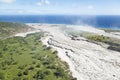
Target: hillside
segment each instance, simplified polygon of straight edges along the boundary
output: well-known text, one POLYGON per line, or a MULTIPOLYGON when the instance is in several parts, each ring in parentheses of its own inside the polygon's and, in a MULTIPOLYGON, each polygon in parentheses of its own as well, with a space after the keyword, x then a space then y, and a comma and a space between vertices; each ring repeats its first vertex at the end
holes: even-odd
POLYGON ((0 22, 0 40, 2 38, 6 38, 16 34, 17 33, 29 31, 32 29, 34 29, 24 24, 18 23, 4 22, 0 22))

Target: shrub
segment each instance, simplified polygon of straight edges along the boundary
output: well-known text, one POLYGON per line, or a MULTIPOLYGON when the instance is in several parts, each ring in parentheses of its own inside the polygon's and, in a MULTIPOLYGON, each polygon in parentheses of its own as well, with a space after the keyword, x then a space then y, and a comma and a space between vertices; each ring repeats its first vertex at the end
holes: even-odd
POLYGON ((73 80, 77 80, 77 78, 72 78, 74 79, 70 79, 73 80))
POLYGON ((15 61, 11 64, 14 65, 15 65, 19 62, 15 61))
POLYGON ((23 80, 30 80, 26 77, 24 77, 23 80))
POLYGON ((53 54, 57 54, 58 52, 59 51, 54 51, 53 54))
POLYGON ((46 50, 50 50, 51 48, 52 47, 47 47, 46 50))
POLYGON ((36 64, 36 62, 34 61, 32 61, 32 64, 36 64))
POLYGON ((64 70, 61 68, 57 68, 57 69, 54 73, 54 75, 58 78, 59 77, 63 77, 64 75, 64 70))
POLYGON ((19 77, 22 76, 22 72, 18 72, 18 74, 17 74, 19 77))
POLYGON ((0 72, 0 80, 4 80, 4 74, 0 72))
POLYGON ((51 64, 47 61, 43 62, 43 65, 47 65, 51 64))
POLYGON ((22 80, 22 78, 17 76, 18 77, 14 77, 13 80, 22 80))
POLYGON ((26 70, 22 73, 25 75, 28 75, 28 70, 26 70))
POLYGON ((20 66, 17 68, 22 70, 26 67, 24 65, 20 66))
POLYGON ((48 71, 47 69, 45 72, 44 70, 44 74, 49 75, 50 73, 49 69, 48 71))
POLYGON ((45 48, 48 46, 44 45, 41 47, 45 48))
POLYGON ((34 68, 35 67, 31 66, 30 65, 29 70, 33 70, 34 68))
POLYGON ((56 66, 54 65, 48 65, 47 68, 50 69, 56 69, 56 66))
POLYGON ((39 68, 40 68, 40 64, 37 64, 36 67, 39 68))
POLYGON ((37 73, 32 77, 35 78, 37 79, 35 80, 44 79, 45 76, 43 72, 41 71, 37 71, 37 73))

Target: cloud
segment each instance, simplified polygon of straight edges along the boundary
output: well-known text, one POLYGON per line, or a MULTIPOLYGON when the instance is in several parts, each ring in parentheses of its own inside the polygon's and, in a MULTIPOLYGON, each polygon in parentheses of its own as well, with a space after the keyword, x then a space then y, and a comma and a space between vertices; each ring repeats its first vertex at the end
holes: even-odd
POLYGON ((17 13, 22 14, 26 11, 21 10, 17 10, 19 11, 16 11, 17 13))
POLYGON ((94 6, 90 5, 89 4, 88 9, 94 9, 94 6))
POLYGON ((48 0, 44 0, 44 3, 49 5, 50 3, 50 1, 48 0))
POLYGON ((42 6, 42 4, 43 3, 40 2, 36 3, 38 6, 42 6))
POLYGON ((39 6, 46 5, 50 5, 50 1, 48 0, 40 0, 42 1, 35 3, 39 6))
POLYGON ((16 1, 17 0, 0 0, 0 2, 7 3, 12 3, 16 1))

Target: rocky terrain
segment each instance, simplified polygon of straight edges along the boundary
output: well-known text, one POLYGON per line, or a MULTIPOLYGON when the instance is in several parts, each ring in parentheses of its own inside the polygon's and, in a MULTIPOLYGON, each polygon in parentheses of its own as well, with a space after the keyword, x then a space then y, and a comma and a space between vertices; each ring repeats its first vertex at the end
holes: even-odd
MULTIPOLYGON (((93 33, 99 35, 106 36, 104 37, 114 38, 118 40, 120 39, 120 34, 119 32, 107 32, 103 30, 100 30, 92 27, 86 26, 88 27, 80 27, 78 26, 73 28, 73 26, 59 25, 51 25, 45 24, 47 25, 33 24, 27 24, 30 26, 39 30, 41 30, 45 32, 46 33, 45 37, 41 39, 44 45, 50 46, 57 50, 58 51, 58 55, 61 59, 62 60, 67 62, 68 63, 73 76, 77 78, 77 80, 120 80, 120 52, 115 50, 108 49, 108 48, 110 45, 104 42, 103 42, 96 41, 94 42, 86 38, 87 37, 80 36, 76 38, 71 35, 69 35, 67 30, 69 29, 76 32, 82 31, 87 32, 93 33), (100 42, 98 43, 94 43, 96 42, 100 42), (117 33, 117 35, 115 34, 117 33)), ((97 40, 99 40, 98 38, 97 40)))

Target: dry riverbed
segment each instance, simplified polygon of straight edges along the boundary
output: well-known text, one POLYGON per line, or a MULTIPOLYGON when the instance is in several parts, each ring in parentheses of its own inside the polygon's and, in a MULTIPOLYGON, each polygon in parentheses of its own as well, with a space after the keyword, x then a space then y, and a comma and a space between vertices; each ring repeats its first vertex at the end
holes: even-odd
MULTIPOLYGON (((51 25, 47 24, 43 25, 37 24, 27 24, 30 26, 39 30, 41 30, 45 32, 46 33, 46 37, 42 38, 42 41, 44 45, 50 46, 54 48, 58 51, 58 55, 61 59, 62 60, 67 62, 68 63, 73 76, 77 78, 77 80, 120 80, 120 52, 115 51, 111 50, 108 49, 100 45, 90 42, 86 41, 83 37, 79 37, 79 40, 72 40, 67 34, 63 28, 62 29, 58 26, 64 26, 62 25, 51 25)), ((89 27, 90 28, 84 28, 78 27, 80 28, 74 28, 77 30, 90 32, 98 34, 103 35, 110 37, 112 37, 120 39, 120 36, 113 33, 106 33, 105 31, 89 27)))

